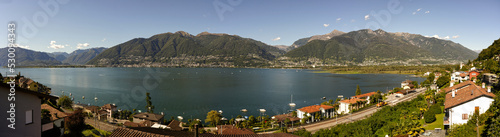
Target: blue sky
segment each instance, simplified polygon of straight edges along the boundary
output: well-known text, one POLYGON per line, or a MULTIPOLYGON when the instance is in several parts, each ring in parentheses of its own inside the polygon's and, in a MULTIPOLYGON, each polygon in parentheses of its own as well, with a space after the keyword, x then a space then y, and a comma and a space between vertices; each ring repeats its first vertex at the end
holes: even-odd
MULTIPOLYGON (((90 0, 83 1, 69 0, 0 0, 0 22, 6 26, 10 22, 15 22, 17 26, 18 45, 34 50, 48 52, 71 52, 79 48, 83 49, 97 47, 111 47, 134 38, 142 37, 147 38, 155 34, 180 31, 185 31, 194 35, 206 31, 214 33, 226 33, 254 39, 272 45, 291 45, 295 40, 314 35, 329 33, 335 29, 346 32, 367 28, 376 29, 382 29, 389 32, 405 32, 437 37, 450 40, 461 44, 473 50, 483 49, 489 46, 492 42, 500 37, 500 1, 491 0, 478 2, 472 1, 459 1, 403 0, 379 1, 372 0, 366 1, 313 1, 297 0, 293 1, 279 0, 204 0, 194 1, 188 0, 166 1, 128 1, 108 0, 104 1, 90 0), (47 11, 43 3, 51 3, 47 11)), ((5 26, 4 41, 7 43, 5 26)))

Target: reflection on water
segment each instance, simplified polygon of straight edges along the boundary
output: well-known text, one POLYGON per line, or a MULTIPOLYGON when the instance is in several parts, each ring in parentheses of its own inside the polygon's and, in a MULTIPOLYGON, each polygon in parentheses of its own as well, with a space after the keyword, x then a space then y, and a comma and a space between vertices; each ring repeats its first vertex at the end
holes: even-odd
POLYGON ((194 118, 205 119, 206 113, 212 110, 224 110, 224 116, 230 118, 239 115, 259 115, 258 109, 265 108, 267 115, 274 115, 284 113, 289 109, 290 96, 292 93, 298 108, 321 103, 321 97, 327 97, 327 99, 335 99, 338 95, 351 96, 355 93, 356 85, 360 85, 363 93, 379 90, 383 91, 400 86, 400 82, 407 79, 422 81, 422 78, 409 77, 408 75, 382 74, 341 74, 313 73, 309 70, 263 69, 216 68, 24 68, 18 70, 25 76, 33 79, 52 88, 52 94, 61 95, 63 90, 67 96, 70 92, 75 97, 75 101, 100 105, 113 102, 121 108, 145 110, 145 96, 142 91, 151 92, 152 101, 156 112, 164 112, 168 117, 181 115, 187 118, 194 118), (241 109, 248 109, 247 113, 240 112, 241 109), (95 95, 99 100, 94 100, 95 95), (83 95, 87 99, 82 99, 83 95))

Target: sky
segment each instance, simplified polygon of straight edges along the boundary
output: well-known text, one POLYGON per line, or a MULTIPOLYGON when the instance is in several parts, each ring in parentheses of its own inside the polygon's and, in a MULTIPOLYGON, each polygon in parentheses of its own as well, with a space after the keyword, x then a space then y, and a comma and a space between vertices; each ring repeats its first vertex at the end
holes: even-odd
POLYGON ((290 45, 298 39, 328 33, 336 29, 341 31, 348 32, 363 29, 380 29, 390 32, 405 32, 444 39, 459 43, 472 50, 480 50, 488 47, 495 40, 500 38, 500 1, 496 0, 477 1, 452 0, 454 1, 414 0, 357 0, 342 1, 320 0, 316 1, 296 0, 172 0, 141 1, 93 0, 78 1, 73 0, 0 0, 0 21, 4 26, 3 41, 7 44, 7 24, 16 23, 16 42, 18 46, 38 51, 49 52, 71 52, 78 49, 85 49, 99 47, 111 47, 135 38, 147 38, 156 34, 180 31, 184 31, 194 35, 205 31, 213 33, 225 33, 253 39, 272 45, 290 45))

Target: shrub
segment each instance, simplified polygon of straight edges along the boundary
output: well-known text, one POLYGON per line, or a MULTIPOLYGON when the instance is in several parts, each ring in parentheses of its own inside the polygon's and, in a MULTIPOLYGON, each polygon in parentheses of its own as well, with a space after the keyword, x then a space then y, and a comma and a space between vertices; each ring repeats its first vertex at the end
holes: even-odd
POLYGON ((436 119, 434 112, 433 114, 433 111, 429 110, 430 111, 426 111, 424 114, 424 119, 426 123, 431 123, 437 120, 436 119))
POLYGON ((441 114, 442 112, 441 108, 439 104, 435 104, 431 106, 429 110, 430 111, 431 111, 435 114, 441 114))

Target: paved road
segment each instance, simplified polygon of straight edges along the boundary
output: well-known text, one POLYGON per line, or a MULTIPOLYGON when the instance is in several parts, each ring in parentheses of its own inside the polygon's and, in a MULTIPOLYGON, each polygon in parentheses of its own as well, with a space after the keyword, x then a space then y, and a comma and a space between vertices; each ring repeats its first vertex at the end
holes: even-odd
MULTIPOLYGON (((339 117, 336 120, 335 118, 322 121, 303 126, 300 128, 304 128, 312 133, 314 133, 319 130, 327 128, 332 127, 338 124, 354 122, 354 121, 363 119, 370 116, 378 110, 378 108, 374 106, 371 106, 371 107, 361 111, 339 117)), ((417 96, 425 91, 424 87, 419 89, 417 89, 417 92, 411 93, 403 97, 397 98, 389 102, 389 105, 393 106, 396 104, 401 102, 410 100, 417 97, 417 96)), ((291 129, 288 130, 291 131, 291 129)))
POLYGON ((85 123, 90 125, 97 129, 105 130, 106 131, 113 132, 114 129, 118 128, 118 126, 112 125, 101 121, 97 121, 98 125, 96 125, 96 121, 93 119, 85 118, 85 123))

